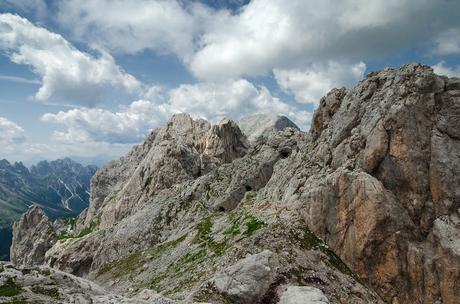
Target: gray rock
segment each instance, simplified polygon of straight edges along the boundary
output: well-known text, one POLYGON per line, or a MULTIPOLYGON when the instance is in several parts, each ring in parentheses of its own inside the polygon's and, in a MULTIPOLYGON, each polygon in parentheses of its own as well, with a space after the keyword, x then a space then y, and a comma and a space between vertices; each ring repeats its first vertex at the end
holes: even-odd
POLYGON ((318 288, 306 286, 287 286, 283 292, 280 298, 279 304, 328 304, 329 301, 322 291, 318 288))
POLYGON ((218 291, 224 294, 235 301, 237 303, 247 304, 248 303, 253 303, 262 298, 268 290, 273 281, 274 266, 273 253, 268 250, 262 252, 254 255, 251 255, 239 261, 234 265, 231 266, 216 274, 214 278, 214 283, 218 291))
POLYGON ((184 114, 175 116, 162 128, 154 132, 144 146, 135 148, 126 160, 101 170, 90 207, 81 217, 85 225, 80 232, 56 243, 46 254, 45 264, 92 279, 113 292, 131 294, 146 288, 179 299, 217 303, 263 301, 281 296, 283 286, 309 286, 320 289, 331 303, 382 303, 381 297, 388 303, 459 303, 459 289, 454 286, 460 280, 459 231, 459 170, 460 166, 457 110, 460 99, 455 80, 435 75, 430 67, 412 64, 370 74, 353 89, 335 89, 322 99, 314 117, 309 135, 291 128, 267 134, 248 147, 244 136, 235 124, 227 120, 214 127, 202 120, 194 120, 184 114), (276 257, 276 267, 269 266, 257 255, 268 250, 276 257))
POLYGON ((23 303, 21 302, 59 304, 57 303, 94 304, 140 304, 144 303, 161 304, 179 304, 184 302, 175 301, 159 296, 152 298, 147 301, 139 298, 133 298, 125 297, 111 293, 93 282, 53 269, 43 267, 26 268, 28 267, 16 268, 10 264, 0 263, 0 286, 8 286, 10 293, 0 295, 0 303, 23 303))
POLYGON ((11 249, 11 261, 16 264, 32 266, 33 265, 40 265, 44 263, 46 253, 54 244, 56 240, 56 237, 53 226, 46 215, 39 206, 33 205, 29 209, 13 227, 13 239, 11 249))

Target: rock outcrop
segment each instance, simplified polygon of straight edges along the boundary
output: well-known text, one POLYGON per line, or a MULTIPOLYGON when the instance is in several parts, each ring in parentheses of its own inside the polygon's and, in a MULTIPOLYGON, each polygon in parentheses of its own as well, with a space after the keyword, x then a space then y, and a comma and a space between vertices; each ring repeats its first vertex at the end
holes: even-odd
POLYGON ((45 253, 53 246, 56 241, 56 236, 53 227, 45 213, 38 206, 34 205, 29 208, 29 209, 13 227, 13 240, 10 254, 12 263, 30 266, 43 264, 45 260, 45 253))
POLYGON ((329 245, 344 261, 390 303, 457 303, 460 298, 458 288, 451 288, 460 281, 460 257, 451 247, 460 241, 459 211, 460 201, 458 182, 460 161, 459 138, 454 132, 458 129, 460 97, 458 80, 435 75, 430 67, 418 65, 406 65, 398 69, 389 69, 373 73, 351 90, 335 89, 322 99, 319 107, 315 113, 311 129, 312 141, 306 149, 307 153, 291 159, 291 165, 283 170, 277 170, 265 188, 269 199, 288 205, 296 205, 311 229, 329 245))
POLYGON ((219 292, 239 303, 246 303, 248 304, 256 302, 266 294, 274 280, 274 269, 273 262, 269 260, 273 259, 273 252, 266 250, 262 252, 254 255, 251 255, 239 261, 235 264, 223 270, 215 275, 214 280, 214 284, 219 292))
POLYGON ((315 113, 309 135, 290 126, 280 131, 261 132, 248 142, 244 134, 251 136, 251 130, 264 130, 267 125, 241 129, 227 118, 215 127, 203 120, 194 120, 186 114, 174 116, 163 128, 154 130, 143 145, 136 148, 127 156, 102 168, 93 180, 90 208, 80 216, 78 227, 59 240, 45 254, 45 265, 92 279, 111 291, 138 297, 142 288, 176 299, 215 303, 299 303, 300 299, 321 303, 381 303, 452 304, 460 302, 460 249, 460 174, 460 105, 460 80, 435 75, 430 67, 412 64, 370 74, 353 89, 335 89, 322 99, 315 113))
MULTIPOLYGON (((140 298, 130 298, 110 293, 106 290, 93 282, 53 269, 44 266, 38 267, 24 267, 18 268, 6 263, 0 263, 0 303, 35 303, 58 304, 64 303, 87 304, 151 304, 181 304, 181 302, 164 298, 158 295, 153 298, 144 299, 140 298)), ((144 297, 146 293, 141 293, 144 297)))

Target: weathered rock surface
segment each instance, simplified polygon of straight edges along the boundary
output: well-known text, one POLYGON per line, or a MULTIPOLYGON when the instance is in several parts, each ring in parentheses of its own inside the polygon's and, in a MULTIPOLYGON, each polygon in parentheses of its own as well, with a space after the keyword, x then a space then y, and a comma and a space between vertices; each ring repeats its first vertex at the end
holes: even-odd
POLYGON ((223 270, 215 275, 214 282, 217 290, 235 301, 239 303, 252 303, 256 302, 266 294, 274 280, 273 273, 274 262, 269 260, 273 258, 273 252, 266 250, 262 252, 254 255, 251 255, 239 261, 235 264, 223 270))
POLYGON ((30 266, 43 264, 45 260, 45 253, 53 246, 56 241, 56 237, 54 229, 48 218, 41 208, 33 204, 29 209, 13 227, 13 238, 10 256, 13 263, 17 264, 30 266))
POLYGON ((90 209, 80 216, 84 225, 55 244, 46 254, 45 263, 53 267, 95 280, 109 290, 133 296, 145 289, 173 298, 214 303, 288 303, 310 292, 312 298, 327 303, 382 303, 382 298, 386 303, 445 304, 460 303, 460 247, 460 167, 459 120, 460 88, 457 80, 435 75, 430 67, 412 64, 371 74, 353 89, 335 89, 322 99, 308 135, 291 127, 264 135, 250 145, 236 124, 226 119, 216 126, 182 115, 174 116, 164 127, 153 132, 144 145, 136 148, 124 159, 102 169, 95 181, 90 209))
POLYGON ((280 304, 328 304, 329 302, 327 298, 321 290, 317 288, 306 286, 287 286, 283 292, 280 299, 280 304))
POLYGON ((254 143, 261 139, 266 138, 273 132, 281 131, 287 128, 292 128, 299 131, 299 127, 293 122, 286 117, 281 115, 265 114, 257 114, 250 116, 246 117, 240 120, 238 124, 243 132, 251 143, 254 143))
POLYGON ((84 220, 86 226, 93 225, 97 222, 102 227, 110 227, 128 215, 131 211, 141 207, 162 190, 189 180, 193 180, 215 168, 221 164, 230 162, 236 158, 244 155, 248 147, 247 140, 234 122, 228 119, 223 119, 218 125, 212 126, 205 120, 193 120, 189 115, 183 114, 173 115, 164 128, 153 131, 144 144, 135 148, 127 157, 103 167, 93 180, 90 206, 84 220), (101 207, 105 207, 103 213, 98 213, 101 207))
POLYGON ((270 200, 289 205, 296 205, 312 230, 337 252, 351 268, 359 274, 362 280, 372 285, 388 302, 411 303, 457 303, 460 299, 458 288, 449 288, 460 281, 460 256, 453 251, 451 245, 460 242, 460 237, 452 234, 459 229, 459 180, 460 150, 458 137, 454 134, 458 128, 460 93, 454 84, 456 80, 435 75, 429 66, 406 65, 398 69, 389 69, 373 73, 351 90, 336 89, 323 98, 315 114, 311 128, 312 142, 304 149, 309 152, 291 159, 290 166, 278 171, 275 166, 274 174, 264 189, 270 200))
POLYGON ((146 300, 139 298, 129 298, 114 294, 112 294, 96 284, 90 281, 53 269, 44 266, 29 268, 16 268, 10 264, 0 263, 0 303, 21 303, 52 304, 70 303, 79 304, 140 304, 144 303, 159 304, 179 304, 180 302, 171 300, 158 296, 146 300))

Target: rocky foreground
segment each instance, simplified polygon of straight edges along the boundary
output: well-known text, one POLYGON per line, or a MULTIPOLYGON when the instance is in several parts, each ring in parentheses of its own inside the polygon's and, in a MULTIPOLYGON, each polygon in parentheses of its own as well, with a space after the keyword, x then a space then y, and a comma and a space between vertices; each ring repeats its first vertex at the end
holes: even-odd
MULTIPOLYGON (((175 115, 163 128, 154 130, 142 145, 135 147, 128 155, 101 168, 92 180, 90 205, 72 225, 51 223, 39 208, 31 208, 15 226, 12 250, 13 263, 27 267, 41 264, 94 281, 110 292, 138 301, 143 297, 152 304, 161 293, 162 301, 225 303, 390 303, 450 304, 460 303, 460 120, 460 79, 437 76, 428 66, 406 65, 398 69, 388 69, 370 74, 353 89, 334 89, 322 100, 314 116, 310 133, 304 133, 283 118, 249 119, 239 126, 228 118, 213 126, 203 120, 194 120, 186 114, 175 115)), ((2 274, 3 285, 13 282, 26 289, 14 297, 33 300, 19 277, 10 281, 2 274)), ((67 296, 68 291, 61 291, 60 296, 67 296)))

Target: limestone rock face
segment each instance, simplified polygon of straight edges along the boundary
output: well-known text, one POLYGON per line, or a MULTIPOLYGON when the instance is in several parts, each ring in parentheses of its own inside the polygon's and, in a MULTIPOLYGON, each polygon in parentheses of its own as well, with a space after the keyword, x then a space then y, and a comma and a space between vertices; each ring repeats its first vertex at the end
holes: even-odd
POLYGON ((269 260, 273 258, 273 253, 267 250, 260 253, 246 257, 233 265, 216 274, 214 278, 214 283, 218 291, 226 295, 238 303, 253 303, 257 301, 265 295, 273 281, 273 270, 274 262, 269 260))
POLYGON ((332 304, 393 303, 405 304, 460 303, 460 248, 460 143, 459 124, 460 85, 458 80, 435 75, 429 66, 410 64, 397 69, 388 69, 370 74, 353 89, 335 89, 322 99, 315 113, 309 135, 291 127, 269 133, 248 143, 244 134, 251 138, 251 132, 226 119, 214 127, 204 120, 195 120, 184 114, 174 116, 163 128, 154 131, 143 145, 135 148, 128 156, 101 169, 94 179, 90 208, 80 216, 80 227, 54 244, 46 253, 45 264, 96 281, 112 292, 155 298, 156 294, 183 300, 216 303, 290 303, 300 298, 332 304))
POLYGON ((249 141, 253 143, 264 138, 268 137, 271 133, 283 130, 287 128, 292 128, 299 131, 299 127, 293 122, 286 117, 281 115, 265 114, 258 114, 250 116, 244 118, 239 121, 239 125, 243 132, 248 138, 249 141))
POLYGON ((287 205, 296 204, 311 229, 328 243, 361 278, 373 286, 388 302, 411 303, 455 303, 459 301, 458 289, 446 287, 459 282, 460 257, 450 245, 460 243, 460 237, 452 234, 459 229, 459 180, 460 152, 458 131, 460 96, 456 80, 435 75, 430 67, 413 64, 370 74, 352 90, 336 89, 323 98, 314 116, 311 129, 312 141, 305 149, 305 154, 293 160, 287 170, 275 172, 265 189, 270 199, 287 205), (449 271, 445 266, 448 260, 451 265, 449 271), (448 234, 452 242, 445 241, 448 234))
POLYGON ((53 227, 45 213, 38 206, 34 205, 29 208, 29 209, 13 227, 13 240, 10 254, 12 263, 26 265, 40 265, 44 263, 45 257, 45 253, 54 245, 56 238, 53 227))
POLYGON ((108 227, 112 226, 126 216, 132 211, 146 204, 150 198, 163 190, 186 181, 195 179, 223 163, 227 163, 245 154, 248 147, 247 140, 235 123, 228 119, 222 120, 218 125, 212 126, 205 120, 194 120, 187 114, 173 115, 164 128, 154 130, 143 145, 136 147, 125 157, 116 162, 112 162, 101 168, 93 179, 92 196, 91 202, 84 220, 86 227, 97 222, 103 227, 108 227), (105 212, 100 212, 102 208, 105 212))
POLYGON ((306 286, 287 286, 283 292, 280 299, 279 304, 328 304, 329 302, 327 298, 321 290, 317 288, 306 286))

